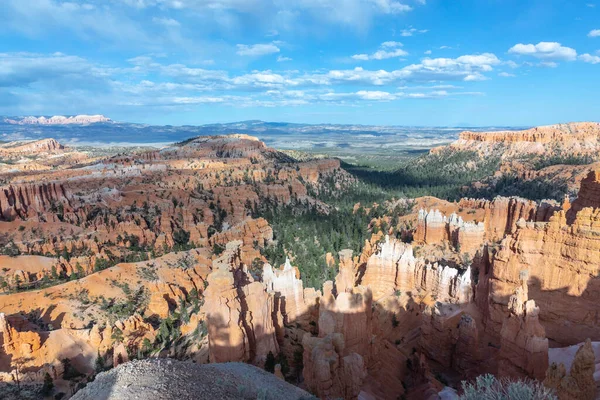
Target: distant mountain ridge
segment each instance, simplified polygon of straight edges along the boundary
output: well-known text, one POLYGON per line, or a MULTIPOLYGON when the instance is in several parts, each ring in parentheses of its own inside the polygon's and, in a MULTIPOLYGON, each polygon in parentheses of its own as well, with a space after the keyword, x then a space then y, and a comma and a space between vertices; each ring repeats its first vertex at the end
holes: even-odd
POLYGON ((64 116, 57 115, 59 116, 53 116, 48 118, 44 116, 36 117, 32 116, 9 118, 5 118, 4 122, 9 124, 16 125, 82 125, 106 122, 111 122, 111 119, 102 115, 88 115, 64 116))

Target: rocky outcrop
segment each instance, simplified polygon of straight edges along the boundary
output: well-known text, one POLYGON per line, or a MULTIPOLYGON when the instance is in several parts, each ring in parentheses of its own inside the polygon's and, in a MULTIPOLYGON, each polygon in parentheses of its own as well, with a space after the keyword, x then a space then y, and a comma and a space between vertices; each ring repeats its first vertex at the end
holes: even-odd
POLYGON ((63 211, 68 211, 70 194, 63 184, 56 183, 21 185, 0 187, 0 219, 11 221, 18 217, 25 219, 36 216, 38 212, 45 212, 49 210, 53 207, 62 207, 63 211))
POLYGON ((600 256, 600 227, 597 221, 600 211, 587 208, 578 213, 575 222, 569 226, 563 211, 557 212, 548 223, 529 223, 521 222, 514 235, 508 236, 502 243, 501 249, 495 254, 490 273, 490 330, 497 330, 505 317, 507 301, 516 286, 520 286, 520 274, 523 269, 529 271, 529 297, 544 305, 539 316, 549 338, 559 344, 566 345, 583 342, 586 338, 600 340, 600 332, 597 328, 598 312, 596 305, 600 298, 597 277, 600 270, 597 261, 600 256))
POLYGON ((503 158, 509 158, 525 154, 543 154, 552 152, 558 147, 564 152, 576 154, 595 154, 600 148, 600 124, 592 122, 581 122, 537 127, 520 131, 472 132, 467 131, 460 134, 459 139, 449 146, 456 150, 467 150, 476 151, 484 155, 491 154, 494 150, 501 149, 503 158))
POLYGON ((10 155, 26 155, 42 153, 51 153, 60 151, 64 149, 64 146, 54 139, 50 138, 48 139, 44 139, 28 142, 22 144, 6 146, 0 146, 0 154, 12 156, 10 155))
POLYGON ((266 292, 264 286, 258 282, 251 282, 250 277, 245 271, 240 259, 240 242, 231 242, 222 256, 213 262, 213 271, 207 278, 208 286, 204 293, 205 299, 203 310, 206 316, 209 344, 210 362, 246 361, 251 362, 262 362, 269 352, 278 353, 278 349, 273 318, 273 314, 275 309, 274 296, 266 292))
POLYGON ((368 259, 360 284, 371 289, 375 300, 379 300, 397 291, 404 292, 420 289, 430 293, 433 297, 442 301, 456 303, 468 303, 472 297, 471 269, 469 268, 462 272, 457 269, 435 263, 431 264, 422 259, 415 259, 412 246, 386 236, 385 241, 379 245, 379 250, 368 259))
POLYGON ((548 340, 545 335, 545 331, 539 320, 539 310, 534 300, 528 300, 527 273, 521 273, 521 285, 509 299, 509 315, 505 319, 500 333, 501 339, 501 346, 499 354, 499 375, 513 377, 533 377, 542 380, 548 367, 548 340))
POLYGON ((520 131, 475 132, 466 131, 459 134, 459 140, 466 141, 493 142, 507 143, 520 142, 553 143, 571 138, 583 140, 597 136, 600 132, 600 123, 595 123, 584 122, 582 123, 575 123, 561 124, 537 127, 520 131))
POLYGON ((275 269, 269 264, 264 264, 262 277, 266 290, 273 294, 276 300, 276 308, 282 319, 282 326, 294 323, 300 324, 308 331, 311 320, 314 324, 314 314, 317 309, 317 305, 315 301, 315 293, 314 289, 304 289, 302 280, 299 277, 299 273, 298 269, 291 266, 289 259, 287 259, 282 269, 275 269))
POLYGON ((453 368, 464 374, 475 369, 480 361, 479 347, 481 347, 479 329, 474 318, 457 305, 437 302, 433 305, 427 306, 423 313, 419 344, 422 351, 430 360, 434 360, 446 368, 453 368))
POLYGON ((563 363, 558 364, 554 363, 548 368, 544 382, 544 385, 555 390, 560 400, 592 400, 596 398, 597 387, 594 380, 595 364, 595 355, 589 338, 578 350, 569 371, 568 371, 563 363))
MULTIPOLYGON (((7 319, 6 315, 4 313, 0 313, 0 349, 17 359, 24 359, 33 355, 31 354, 40 349, 42 340, 40 334, 37 332, 25 329, 21 330, 16 329, 7 319)), ((21 321, 21 325, 27 324, 25 321, 21 321)))
POLYGON ((392 294, 397 287, 401 290, 414 287, 414 273, 416 265, 416 260, 414 256, 412 246, 386 236, 384 242, 379 244, 377 251, 368 258, 364 272, 360 284, 370 288, 376 301, 385 296, 392 294))
POLYGON ((430 244, 440 243, 445 240, 449 240, 448 224, 448 220, 439 210, 431 210, 428 212, 422 209, 419 212, 418 217, 417 226, 414 238, 415 242, 430 244))
POLYGON ((338 294, 350 291, 354 287, 356 278, 356 272, 354 266, 354 262, 352 256, 352 250, 347 250, 339 251, 339 272, 335 279, 335 287, 338 294))
POLYGON ((343 334, 335 333, 322 337, 313 337, 305 335, 302 343, 304 348, 303 359, 304 368, 303 374, 307 388, 321 399, 334 399, 341 398, 353 400, 357 398, 366 375, 365 362, 359 354, 354 353, 344 356, 345 344, 343 334))
POLYGON ((586 178, 582 180, 579 192, 577 198, 570 206, 566 214, 568 223, 573 223, 576 218, 578 212, 579 212, 585 208, 600 208, 600 171, 593 170, 589 172, 586 178))
POLYGON ((508 198, 504 197, 496 197, 493 201, 472 199, 461 199, 458 204, 458 209, 467 208, 475 210, 480 209, 484 211, 483 221, 465 221, 454 212, 448 217, 437 210, 426 211, 422 209, 419 211, 414 239, 416 243, 427 244, 437 244, 445 241, 449 242, 462 253, 467 253, 474 255, 486 241, 496 242, 502 239, 506 235, 515 231, 519 220, 538 222, 547 222, 554 212, 561 208, 553 202, 544 201, 540 203, 515 197, 508 198))

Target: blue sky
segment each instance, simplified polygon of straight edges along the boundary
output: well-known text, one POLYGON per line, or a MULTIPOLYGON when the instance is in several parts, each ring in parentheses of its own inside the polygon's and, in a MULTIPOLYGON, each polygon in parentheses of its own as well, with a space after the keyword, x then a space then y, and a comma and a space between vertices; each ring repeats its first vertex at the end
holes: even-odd
POLYGON ((0 5, 0 115, 41 115, 104 114, 116 120, 157 124, 198 124, 255 119, 290 122, 413 125, 534 125, 600 119, 600 0, 121 0, 1 0, 0 5))

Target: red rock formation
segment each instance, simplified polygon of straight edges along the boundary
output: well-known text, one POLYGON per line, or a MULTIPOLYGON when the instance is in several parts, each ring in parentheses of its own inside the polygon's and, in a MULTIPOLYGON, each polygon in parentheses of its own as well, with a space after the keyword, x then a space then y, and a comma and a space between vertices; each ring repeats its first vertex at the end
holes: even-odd
POLYGON ((341 398, 353 400, 357 398, 366 375, 364 360, 359 354, 354 353, 344 356, 345 346, 343 334, 335 333, 322 337, 313 337, 305 335, 302 343, 304 348, 303 359, 304 368, 303 375, 308 389, 322 399, 332 399, 341 398))
POLYGON ((600 271, 597 261, 600 256, 600 238, 597 233, 600 229, 597 218, 600 211, 587 208, 579 212, 573 225, 568 226, 564 211, 557 212, 548 223, 521 223, 514 235, 505 238, 502 247, 496 254, 491 267, 490 286, 490 330, 496 330, 503 321, 506 310, 506 300, 520 283, 519 275, 522 270, 529 270, 529 297, 535 299, 537 303, 543 304, 540 314, 540 319, 545 328, 548 338, 563 345, 579 343, 589 337, 595 340, 600 339, 596 321, 598 314, 596 303, 600 298, 594 278, 600 271))
POLYGON ((413 254, 412 246, 403 243, 395 239, 391 239, 386 236, 385 241, 378 246, 378 251, 369 257, 366 263, 366 267, 360 284, 371 289, 373 293, 373 297, 376 301, 383 297, 392 294, 397 287, 401 290, 414 287, 414 273, 416 261, 413 254))
POLYGON ((571 205, 567 213, 567 222, 571 223, 575 220, 577 213, 587 207, 596 208, 600 208, 600 171, 590 171, 586 178, 581 181, 581 186, 576 200, 571 205))
POLYGON ((545 335, 545 331, 539 320, 539 309, 533 300, 528 300, 527 274, 522 272, 521 285, 509 299, 509 315, 505 319, 500 333, 501 339, 501 346, 499 354, 499 375, 514 377, 533 377, 540 380, 544 378, 548 365, 548 340, 545 335))
POLYGON ((466 313, 459 305, 444 304, 439 302, 434 305, 426 307, 423 313, 423 322, 421 326, 421 334, 419 345, 422 351, 430 360, 434 360, 446 368, 454 368, 462 373, 476 368, 480 360, 479 348, 481 344, 479 338, 479 330, 473 317, 466 313))
POLYGON ((354 263, 352 257, 352 250, 343 250, 339 252, 339 272, 335 280, 336 293, 343 293, 351 290, 354 286, 356 279, 356 272, 354 267, 354 263))
POLYGON ((11 221, 18 217, 25 219, 36 216, 38 212, 46 212, 54 205, 60 205, 68 211, 69 205, 70 193, 63 185, 55 183, 50 183, 46 184, 9 186, 0 188, 0 213, 1 219, 11 221))
POLYGON ((436 263, 430 264, 421 259, 415 259, 412 246, 386 236, 385 242, 380 244, 379 251, 369 257, 360 284, 371 289, 375 300, 379 300, 392 294, 397 290, 404 292, 420 289, 443 301, 458 303, 467 303, 472 299, 471 276, 470 268, 461 273, 457 269, 443 266, 436 263))
POLYGON ((50 139, 43 139, 35 141, 28 142, 14 146, 4 147, 0 146, 0 154, 7 155, 24 155, 42 153, 48 153, 57 152, 64 149, 64 146, 54 139, 48 138, 50 139))
MULTIPOLYGON (((548 144, 558 145, 564 151, 576 154, 595 154, 600 147, 599 135, 600 131, 600 123, 581 122, 538 127, 520 131, 480 132, 462 132, 458 140, 451 144, 450 148, 457 150, 469 150, 476 151, 483 155, 490 155, 496 150, 501 150, 503 159, 531 153, 542 154, 552 152, 556 146, 549 146, 548 144)), ((439 151, 438 148, 431 151, 439 151)))
POLYGON ((240 258, 240 242, 232 242, 227 245, 225 253, 213 262, 213 271, 208 277, 208 286, 204 293, 205 297, 205 303, 203 309, 206 316, 208 332, 210 357, 211 362, 243 361, 254 362, 262 362, 270 350, 275 355, 278 351, 273 320, 274 304, 274 296, 266 292, 264 286, 258 282, 249 283, 249 277, 243 270, 240 258))
POLYGON ((555 390, 560 400, 592 400, 596 398, 597 388, 594 380, 595 364, 595 357, 593 348, 589 338, 579 349, 576 354, 568 374, 564 364, 553 364, 548 368, 544 382, 544 385, 555 390))
POLYGON ((520 131, 477 132, 464 131, 460 134, 459 139, 465 141, 498 142, 504 143, 521 142, 554 143, 572 138, 582 140, 595 137, 600 133, 600 123, 585 123, 578 123, 562 124, 538 127, 520 131))
POLYGON ((483 222, 467 222, 461 217, 454 213, 447 217, 437 210, 424 211, 420 210, 417 219, 417 226, 414 237, 415 243, 436 244, 447 241, 464 253, 475 254, 486 241, 496 242, 500 240, 507 234, 514 232, 520 219, 527 221, 541 222, 548 221, 551 215, 560 208, 556 205, 548 202, 536 203, 536 202, 514 197, 509 198, 503 197, 496 197, 493 201, 470 199, 461 199, 457 208, 478 209, 484 210, 483 222))
POLYGON ((0 347, 3 351, 17 359, 31 357, 33 353, 39 350, 41 346, 41 338, 38 332, 27 330, 18 330, 9 323, 4 313, 0 313, 0 347))

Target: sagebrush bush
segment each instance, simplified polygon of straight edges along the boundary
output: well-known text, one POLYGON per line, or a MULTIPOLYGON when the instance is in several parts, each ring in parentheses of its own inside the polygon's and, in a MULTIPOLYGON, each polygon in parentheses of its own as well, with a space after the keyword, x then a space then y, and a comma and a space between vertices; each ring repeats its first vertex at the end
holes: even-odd
POLYGON ((463 381, 462 385, 464 393, 460 396, 460 400, 558 400, 557 396, 554 394, 553 390, 547 388, 540 383, 532 380, 520 380, 514 381, 506 379, 498 379, 492 375, 488 374, 477 377, 474 383, 468 383, 463 381))

